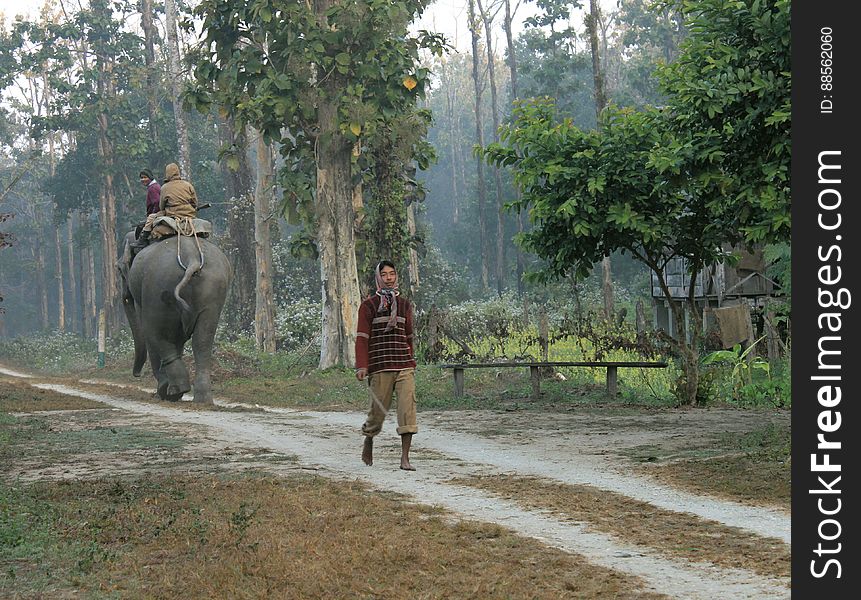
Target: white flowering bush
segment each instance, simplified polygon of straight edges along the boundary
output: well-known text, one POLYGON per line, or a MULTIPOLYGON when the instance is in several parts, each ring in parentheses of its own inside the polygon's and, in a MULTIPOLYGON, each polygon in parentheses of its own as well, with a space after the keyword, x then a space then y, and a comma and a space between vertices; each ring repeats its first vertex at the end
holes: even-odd
POLYGON ((97 344, 95 340, 84 339, 73 333, 54 331, 53 332, 36 334, 29 336, 0 341, 0 359, 6 359, 20 365, 26 366, 45 371, 60 371, 81 366, 93 366, 97 360, 97 344))
POLYGON ((320 336, 321 328, 322 308, 319 300, 316 295, 314 299, 303 297, 290 301, 279 301, 275 321, 278 344, 279 349, 294 351, 305 347, 320 336))

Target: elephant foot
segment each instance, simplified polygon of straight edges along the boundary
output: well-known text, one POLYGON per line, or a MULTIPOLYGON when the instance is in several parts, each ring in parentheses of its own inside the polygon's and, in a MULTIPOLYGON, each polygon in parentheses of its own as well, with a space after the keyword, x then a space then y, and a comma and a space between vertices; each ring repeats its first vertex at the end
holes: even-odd
POLYGON ((159 396, 162 400, 174 402, 180 400, 184 394, 190 390, 190 386, 183 389, 179 386, 164 383, 159 386, 158 391, 159 396))

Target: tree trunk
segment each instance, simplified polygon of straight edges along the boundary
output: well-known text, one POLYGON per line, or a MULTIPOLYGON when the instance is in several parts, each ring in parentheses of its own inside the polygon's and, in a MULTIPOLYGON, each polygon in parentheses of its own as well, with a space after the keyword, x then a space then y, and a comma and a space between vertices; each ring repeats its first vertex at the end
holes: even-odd
POLYGON ((512 101, 518 100, 519 96, 517 84, 517 75, 516 54, 513 40, 512 27, 512 15, 510 5, 510 0, 505 0, 505 14, 503 26, 506 36, 508 55, 508 62, 510 74, 511 97, 512 101))
MULTIPOLYGON (((31 250, 35 267, 35 276, 37 287, 37 294, 40 311, 39 310, 41 328, 43 332, 50 329, 50 320, 48 306, 48 292, 45 271, 44 244, 42 239, 38 239, 31 250)), ((34 236, 41 238, 42 234, 41 226, 38 231, 34 232, 34 236)))
MULTIPOLYGON (((500 169, 493 167, 496 196, 496 222, 497 226, 496 239, 496 273, 497 293, 501 296, 505 286, 505 256, 504 223, 504 204, 500 169)), ((494 142, 498 142, 499 114, 495 73, 495 63, 493 51, 491 28, 492 22, 480 0, 476 0, 484 26, 486 42, 486 52, 488 63, 488 73, 491 96, 491 112, 494 135, 494 142)))
MULTIPOLYGON (((601 55, 599 43, 598 28, 600 21, 600 11, 597 0, 590 0, 590 14, 587 20, 587 24, 589 32, 592 60, 596 115, 598 125, 600 129, 600 116, 607 103, 604 88, 604 77, 601 65, 601 55)), ((611 321, 614 312, 613 289, 611 273, 611 262, 609 257, 605 257, 602 261, 602 285, 605 320, 611 321)))
POLYGON ((254 218, 256 272, 255 335, 258 349, 268 353, 274 353, 276 348, 275 308, 272 285, 272 252, 270 231, 271 203, 274 182, 271 152, 262 135, 259 131, 256 136, 257 171, 258 175, 255 195, 254 218))
MULTIPOLYGON (((57 327, 59 332, 64 332, 66 320, 65 295, 63 269, 63 260, 60 228, 56 227, 54 236, 56 260, 56 276, 58 298, 57 303, 57 327)), ((69 247, 69 254, 73 251, 69 247)))
POLYGON ((232 206, 228 213, 228 223, 229 245, 226 249, 234 269, 234 280, 229 293, 229 304, 232 309, 227 314, 227 318, 235 328, 241 331, 250 330, 254 317, 256 278, 256 266, 254 238, 255 224, 253 191, 254 181, 248 157, 248 136, 244 127, 238 128, 232 117, 228 117, 222 128, 222 144, 235 150, 222 161, 222 170, 228 192, 231 197, 232 206))
POLYGON ((602 258, 602 283, 603 301, 604 315, 608 322, 613 319, 614 311, 614 295, 611 268, 611 261, 609 257, 602 258))
POLYGON ((112 178, 108 173, 105 177, 104 187, 100 195, 99 218, 102 241, 102 306, 105 311, 107 331, 109 335, 119 327, 119 315, 117 309, 119 290, 115 265, 117 254, 117 247, 115 235, 116 216, 115 211, 115 199, 113 195, 112 178))
MULTIPOLYGON (((517 70, 516 53, 513 40, 512 25, 512 16, 510 4, 510 0, 505 0, 505 16, 503 26, 505 33, 507 43, 511 98, 512 103, 516 102, 519 98, 519 92, 517 82, 517 70)), ((523 253, 518 245, 515 250, 516 252, 516 274, 518 295, 522 295, 524 291, 522 278, 525 271, 525 263, 523 253)), ((518 234, 522 234, 524 230, 523 218, 522 211, 518 210, 517 219, 517 226, 518 234)), ((518 199, 520 198, 520 193, 519 189, 515 188, 515 194, 518 199)))
MULTIPOLYGON (((685 303, 673 300, 663 269, 659 268, 654 260, 651 260, 648 265, 656 275, 662 292, 669 305, 675 331, 673 338, 676 349, 680 357, 680 364, 684 377, 684 383, 681 400, 686 404, 692 405, 696 403, 699 371, 698 373, 699 356, 697 349, 697 335, 693 339, 693 344, 688 344, 685 323, 685 303)), ((696 276, 691 276, 692 288, 696 276)), ((694 323, 696 329, 698 321, 695 316, 694 323)))
POLYGON ((596 113, 600 118, 600 113, 607 105, 607 99, 605 94, 603 70, 601 64, 601 55, 599 41, 598 29, 600 21, 600 8, 598 4, 598 0, 590 0, 590 14, 587 20, 590 42, 592 58, 593 76, 595 91, 595 97, 596 113))
POLYGON ((79 289, 80 299, 81 331, 82 336, 89 339, 91 335, 89 316, 89 310, 90 288, 88 276, 88 260, 89 248, 85 246, 80 249, 80 260, 78 264, 78 268, 79 280, 81 284, 79 289))
MULTIPOLYGON (((410 294, 415 295, 419 288, 420 282, 418 254, 414 246, 410 244, 409 253, 409 290, 410 294)), ((410 237, 414 239, 416 232, 415 206, 411 202, 406 208, 407 226, 410 237)))
POLYGON ((102 242, 102 305, 105 310, 108 333, 112 332, 119 322, 118 313, 115 304, 119 296, 119 291, 114 263, 117 256, 116 233, 116 207, 112 174, 113 158, 113 148, 108 136, 108 114, 102 113, 98 116, 99 132, 98 149, 100 157, 106 167, 101 191, 99 197, 99 220, 102 242))
MULTIPOLYGON (((158 104, 157 75, 155 64, 155 53, 154 49, 155 37, 155 30, 153 24, 153 0, 141 0, 140 8, 141 14, 141 25, 144 32, 144 53, 146 69, 146 77, 148 112, 149 119, 148 126, 150 137, 154 151, 158 146, 158 130, 157 126, 158 104)), ((190 177, 190 172, 186 172, 186 177, 190 177)))
POLYGON ((179 159, 182 174, 185 179, 192 181, 192 176, 188 132, 180 98, 182 75, 180 69, 180 57, 178 37, 176 22, 176 7, 175 0, 165 0, 166 27, 167 45, 169 64, 169 75, 179 151, 180 155, 179 159))
POLYGON ((453 225, 457 225, 459 221, 459 201, 457 163, 457 145, 455 140, 460 128, 456 126, 455 119, 455 109, 457 98, 457 88, 451 80, 446 89, 446 107, 448 119, 449 146, 451 155, 451 216, 453 225))
POLYGON ((355 249, 354 222, 351 175, 351 148, 340 133, 337 94, 342 82, 335 76, 326 83, 328 90, 327 98, 319 102, 317 115, 320 132, 318 140, 316 202, 315 208, 318 223, 317 240, 321 269, 322 293, 322 330, 319 368, 324 369, 338 365, 352 367, 355 363, 355 337, 360 296, 355 249))
POLYGON ((84 334, 89 339, 93 339, 96 334, 96 317, 97 313, 96 300, 95 269, 94 252, 91 247, 87 246, 82 249, 81 271, 82 289, 82 295, 84 334))
POLYGON ((69 320, 70 330, 77 334, 81 333, 80 323, 79 319, 80 313, 80 304, 78 294, 78 284, 75 257, 76 247, 74 241, 74 236, 76 216, 76 212, 72 212, 67 221, 68 266, 69 296, 69 320))
MULTIPOLYGON (((481 109, 482 88, 479 69, 479 46, 478 23, 475 12, 475 0, 469 0, 469 25, 472 43, 472 58, 473 68, 472 73, 475 95, 475 104, 474 108, 476 127, 476 143, 480 146, 484 146, 482 126, 481 109)), ((489 253, 487 244, 485 207, 486 199, 483 159, 476 158, 479 223, 479 234, 481 261, 481 283, 482 289, 487 289, 489 282, 489 272, 487 260, 489 253)))

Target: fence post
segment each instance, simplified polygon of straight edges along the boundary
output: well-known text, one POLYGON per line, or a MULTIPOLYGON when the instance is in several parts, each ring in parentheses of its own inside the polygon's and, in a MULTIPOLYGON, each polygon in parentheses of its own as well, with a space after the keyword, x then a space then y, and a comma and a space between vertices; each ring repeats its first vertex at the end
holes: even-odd
POLYGON ((105 365, 105 354, 106 320, 105 310, 101 309, 99 312, 98 325, 98 367, 102 369, 105 365))

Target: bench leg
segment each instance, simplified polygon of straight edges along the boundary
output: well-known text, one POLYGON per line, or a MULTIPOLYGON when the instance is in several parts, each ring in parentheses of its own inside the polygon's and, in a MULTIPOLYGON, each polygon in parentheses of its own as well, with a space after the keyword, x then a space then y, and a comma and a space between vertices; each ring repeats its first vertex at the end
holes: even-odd
POLYGON ((453 369, 454 377, 454 391, 455 397, 462 397, 464 394, 464 369, 453 369))
POLYGON ((610 397, 613 398, 617 395, 617 367, 613 366, 609 366, 607 369, 607 392, 610 397))
POLYGON ((536 366, 530 366, 530 375, 532 386, 532 400, 538 400, 540 396, 540 367, 536 366))

